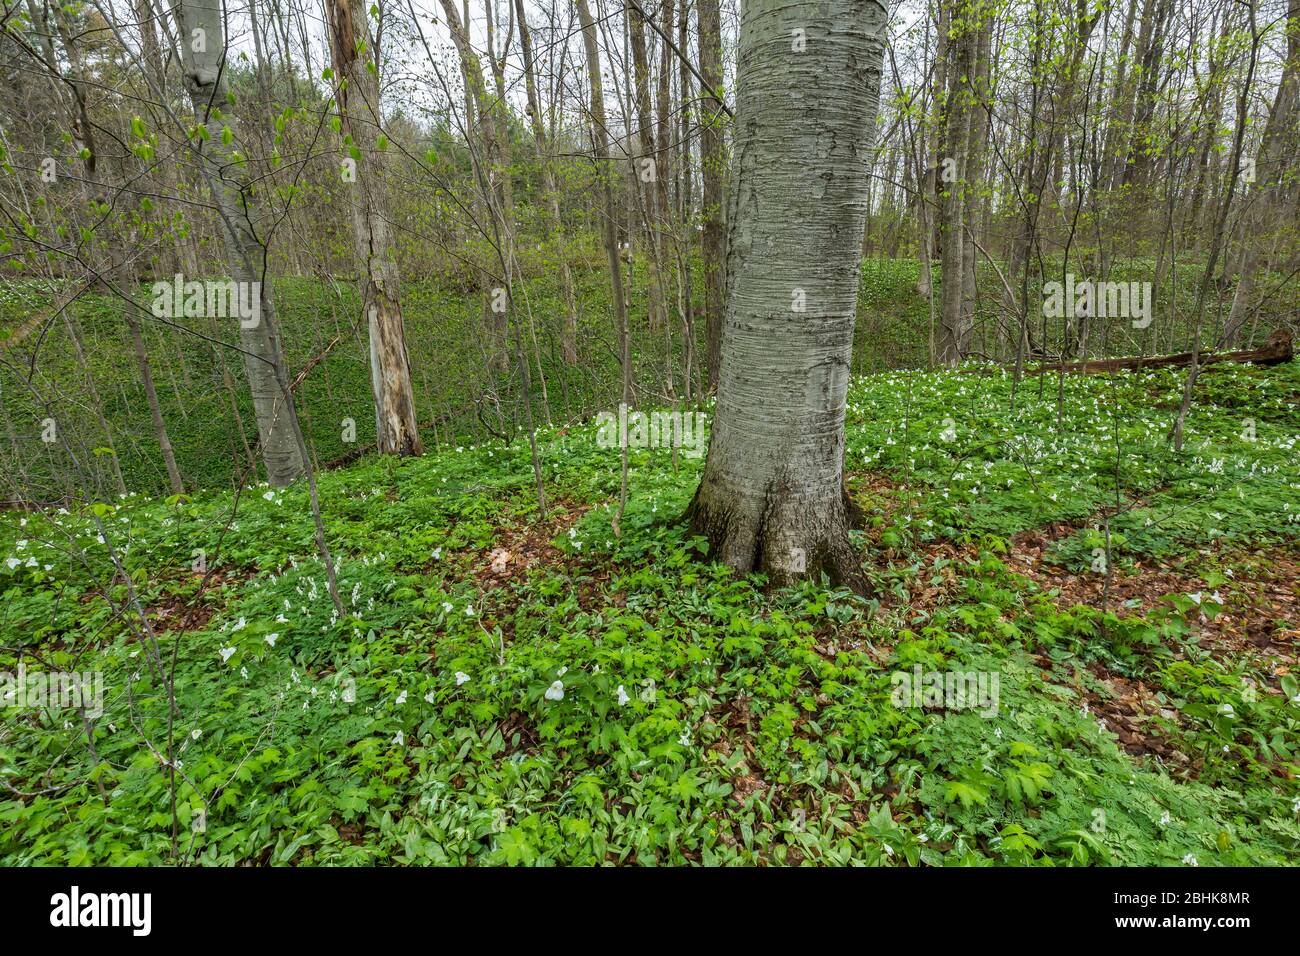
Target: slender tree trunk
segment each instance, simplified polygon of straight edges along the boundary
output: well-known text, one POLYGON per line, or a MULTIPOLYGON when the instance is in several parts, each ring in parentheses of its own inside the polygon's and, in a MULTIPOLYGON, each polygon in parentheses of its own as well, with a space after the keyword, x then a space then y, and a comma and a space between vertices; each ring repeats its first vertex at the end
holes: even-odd
MULTIPOLYGON (((490 99, 478 54, 471 43, 467 28, 453 0, 441 0, 444 16, 457 51, 466 92, 467 108, 466 136, 471 138, 476 124, 481 149, 473 160, 476 164, 475 176, 483 183, 481 202, 486 218, 505 228, 513 223, 513 199, 510 174, 508 141, 503 140, 505 102, 499 98, 490 99)), ((483 323, 491 337, 488 367, 502 370, 508 366, 508 319, 498 305, 503 302, 485 271, 483 277, 483 323)), ((495 231, 491 221, 482 225, 488 236, 495 231)), ((495 78, 496 68, 493 62, 492 67, 495 78)))
POLYGON ((700 90, 702 104, 700 142, 703 188, 702 205, 702 245, 705 292, 704 307, 709 391, 718 387, 721 350, 721 334, 727 282, 727 263, 724 185, 728 166, 723 129, 724 115, 721 102, 711 97, 710 92, 722 89, 722 51, 719 0, 698 0, 697 9, 700 55, 700 73, 707 87, 700 90))
POLYGON ((920 265, 917 287, 918 293, 928 299, 932 297, 932 264, 937 249, 936 240, 940 232, 931 211, 931 201, 937 210, 942 206, 941 193, 943 189, 939 179, 940 157, 931 156, 931 126, 935 127, 934 140, 936 144, 941 143, 946 99, 949 51, 950 10, 947 4, 940 2, 937 9, 935 43, 935 55, 930 76, 933 116, 924 118, 917 135, 918 157, 925 165, 917 205, 919 229, 918 254, 920 265))
POLYGON ((514 0, 516 17, 520 36, 530 124, 541 165, 553 252, 558 260, 564 309, 561 339, 562 360, 569 366, 578 363, 576 298, 559 202, 559 192, 555 177, 554 156, 543 125, 537 83, 531 32, 526 21, 524 0, 514 0))
POLYGON ((1256 185, 1249 196, 1250 203, 1245 214, 1244 243, 1240 268, 1240 278, 1222 336, 1221 347, 1235 347, 1248 315, 1258 273, 1266 247, 1261 236, 1282 220, 1279 201, 1287 162, 1294 157, 1295 117, 1300 89, 1300 0, 1290 0, 1286 25, 1288 48, 1287 59, 1255 162, 1256 185))
POLYGON ((197 122, 207 127, 207 136, 194 150, 218 210, 232 279, 244 290, 256 290, 259 315, 240 321, 240 340, 260 438, 260 446, 270 485, 286 487, 304 473, 305 453, 291 396, 271 290, 266 273, 266 251, 252 225, 252 199, 243 161, 234 148, 235 118, 227 113, 223 69, 225 65, 225 41, 222 5, 216 0, 177 0, 176 7, 181 29, 184 78, 197 122), (228 143, 223 127, 232 131, 228 143))
MULTIPOLYGON (((124 307, 123 314, 131 336, 134 352, 144 388, 154 430, 167 471, 172 494, 180 494, 183 490, 183 484, 175 458, 174 451, 161 409, 147 351, 134 305, 128 302, 124 307)), ((132 290, 135 285, 133 281, 127 284, 127 289, 132 290)))
POLYGON ((351 186, 353 205, 352 223, 361 288, 362 310, 369 327, 370 375, 376 414, 376 447, 381 454, 418 455, 423 453, 414 401, 400 295, 400 274, 384 208, 383 177, 384 151, 379 149, 380 87, 378 76, 379 53, 376 49, 361 0, 327 0, 331 54, 338 85, 337 102, 343 132, 351 138, 347 183, 351 186), (359 45, 364 43, 365 59, 360 56, 359 45))
POLYGON ((968 84, 972 68, 972 46, 977 36, 970 26, 963 26, 961 35, 951 38, 952 64, 948 71, 949 85, 945 107, 946 116, 943 164, 945 173, 950 171, 952 176, 940 175, 940 203, 941 303, 937 359, 942 365, 957 365, 964 357, 967 335, 962 320, 962 300, 964 265, 963 207, 971 122, 971 98, 968 84))
POLYGON ((644 227, 648 254, 649 328, 658 331, 666 324, 666 313, 658 204, 660 161, 655 148, 655 130, 651 113, 651 84, 645 33, 645 23, 632 5, 625 2, 625 16, 629 28, 633 65, 632 87, 635 110, 633 119, 636 130, 637 155, 633 159, 629 180, 634 186, 632 192, 638 214, 644 227))
MULTIPOLYGON (((603 235, 612 288, 622 370, 622 403, 626 405, 632 402, 632 374, 627 309, 620 266, 616 223, 618 212, 611 180, 613 173, 609 161, 609 149, 600 61, 596 41, 596 26, 586 0, 574 0, 582 30, 590 90, 590 105, 593 143, 604 208, 603 235)), ((619 509, 613 521, 615 533, 619 533, 619 525, 626 502, 628 451, 625 441, 621 450, 622 472, 619 509)))
POLYGON ((81 337, 78 326, 69 306, 61 309, 65 326, 73 345, 78 364, 84 372, 93 412, 101 430, 104 434, 106 445, 112 454, 110 456, 111 467, 118 492, 124 496, 128 494, 113 433, 104 413, 103 403, 81 337))
POLYGON ((961 354, 965 356, 970 348, 970 337, 974 328, 977 296, 977 263, 975 238, 981 218, 980 213, 984 205, 984 179, 985 147, 990 117, 989 108, 989 76, 993 21, 992 12, 986 12, 977 27, 971 77, 971 113, 964 180, 963 257, 960 329, 961 354))

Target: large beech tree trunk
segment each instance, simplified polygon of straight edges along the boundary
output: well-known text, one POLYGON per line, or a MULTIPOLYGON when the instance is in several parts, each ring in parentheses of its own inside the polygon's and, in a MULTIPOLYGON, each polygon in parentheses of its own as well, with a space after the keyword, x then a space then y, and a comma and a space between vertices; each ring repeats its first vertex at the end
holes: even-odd
POLYGON ((774 587, 825 571, 833 581, 864 590, 863 576, 848 539, 850 505, 843 490, 844 422, 859 274, 860 247, 867 211, 869 158, 879 94, 887 14, 878 0, 825 0, 819 3, 778 0, 747 0, 742 9, 737 75, 737 114, 734 142, 734 187, 730 192, 727 288, 718 397, 704 476, 687 515, 694 529, 709 539, 714 557, 741 571, 762 571, 774 587))
POLYGON ((363 314, 368 322, 370 353, 370 374, 376 414, 376 445, 381 454, 418 455, 423 453, 416 415, 400 297, 400 277, 394 247, 383 208, 381 169, 385 154, 378 147, 380 106, 378 75, 367 67, 379 59, 361 0, 327 0, 330 48, 339 87, 337 102, 342 128, 355 148, 355 175, 351 180, 353 208, 352 221, 362 295, 363 314), (358 40, 364 44, 364 57, 359 53, 358 40))

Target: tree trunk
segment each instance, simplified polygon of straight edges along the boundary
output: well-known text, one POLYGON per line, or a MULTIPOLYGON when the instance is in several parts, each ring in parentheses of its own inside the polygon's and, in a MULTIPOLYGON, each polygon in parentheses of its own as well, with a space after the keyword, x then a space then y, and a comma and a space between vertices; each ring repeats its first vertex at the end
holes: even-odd
MULTIPOLYGON (((586 0, 574 0, 582 32, 588 74, 593 145, 604 205, 603 232, 607 261, 610 274, 619 344, 619 352, 622 375, 622 402, 626 405, 632 401, 632 374, 627 309, 620 266, 616 228, 618 214, 611 181, 613 174, 609 161, 609 147, 600 61, 596 43, 596 27, 586 0)), ((628 472, 628 449, 625 441, 621 449, 622 473, 619 509, 613 521, 614 530, 617 535, 626 500, 628 472)))
POLYGON ((631 194, 646 235, 648 256, 648 310, 649 328, 658 331, 666 324, 666 304, 664 288, 661 242, 661 225, 658 209, 659 181, 662 164, 655 147, 655 130, 651 114, 651 81, 645 33, 645 22, 632 5, 625 0, 625 17, 628 25, 633 63, 632 87, 637 154, 633 159, 629 180, 633 187, 631 194))
POLYGON ((859 245, 866 224, 870 148, 879 96, 887 14, 878 0, 829 0, 825 3, 749 0, 741 12, 734 187, 731 191, 727 294, 718 397, 705 472, 687 516, 693 528, 708 538, 713 556, 738 570, 764 572, 774 587, 824 572, 833 580, 865 591, 865 581, 848 539, 850 508, 843 484, 845 410, 860 270, 859 245))
POLYGON ((962 34, 951 38, 952 64, 948 71, 949 85, 945 106, 944 165, 954 175, 941 177, 940 200, 941 306, 937 358, 941 364, 951 366, 958 364, 964 356, 967 345, 967 331, 963 326, 962 303, 964 260, 963 212, 971 122, 971 92, 968 85, 972 69, 972 55, 976 34, 970 26, 964 26, 962 34))
MULTIPOLYGON (((168 475, 170 488, 173 495, 183 493, 183 486, 172 445, 161 410, 150 363, 134 304, 129 302, 124 306, 123 314, 131 336, 133 347, 153 425, 168 475)), ((136 284, 133 280, 126 283, 126 288, 133 292, 136 284)))
MULTIPOLYGON (((931 156, 930 126, 941 127, 947 82, 947 70, 950 24, 950 12, 948 6, 941 2, 936 13, 935 54, 930 72, 929 83, 932 93, 931 107, 935 115, 925 117, 917 132, 918 156, 924 163, 924 172, 920 179, 921 186, 917 199, 917 211, 919 232, 918 245, 919 270, 917 288, 918 293, 929 300, 933 293, 932 261, 937 250, 936 241, 938 233, 930 207, 932 201, 937 209, 940 204, 938 171, 940 157, 931 156)), ((940 136, 936 134, 935 144, 939 144, 940 136)))
POLYGON ((576 365, 578 361, 577 342, 577 312, 574 286, 559 203, 559 191, 554 174, 554 157, 543 125, 537 84, 531 33, 526 20, 524 0, 513 0, 520 37, 528 105, 528 113, 541 167, 554 254, 558 259, 564 305, 561 345, 563 361, 568 365, 576 365))
POLYGON ((977 27, 971 76, 972 112, 970 120, 964 181, 963 227, 964 231, 960 330, 962 355, 966 356, 970 347, 970 336, 974 328, 978 288, 975 236, 984 204, 984 178, 985 146, 990 120, 989 76, 993 21, 992 13, 986 13, 983 20, 977 27))
MULTIPOLYGON (((441 0, 445 20, 457 51, 466 93, 466 136, 472 138, 476 120, 481 151, 471 148, 471 161, 475 166, 475 176, 480 182, 481 204, 488 222, 482 223, 483 235, 490 236, 513 225, 513 201, 509 165, 509 148, 500 135, 503 125, 501 115, 507 108, 503 101, 489 98, 480 60, 468 33, 468 23, 462 20, 453 0, 441 0)), ((496 305, 501 301, 488 272, 482 271, 483 324, 490 337, 488 367, 503 370, 508 367, 507 317, 496 305)))
POLYGON ((1256 185, 1250 196, 1250 203, 1245 214, 1246 226, 1243 230, 1245 241, 1241 259, 1241 274, 1220 344, 1229 349, 1236 344, 1246 319, 1266 244, 1261 237, 1282 220, 1277 207, 1284 180, 1283 173, 1288 160, 1287 140, 1294 137, 1294 119, 1300 92, 1300 0, 1290 0, 1286 28, 1288 45, 1286 61, 1255 163, 1256 185))
POLYGON ((705 290, 705 318, 709 391, 718 387, 725 291, 727 286, 727 231, 724 219, 724 189, 727 161, 723 132, 723 103, 710 95, 710 90, 720 92, 722 85, 722 60, 721 23, 718 0, 698 0, 697 10, 700 56, 700 72, 707 87, 700 90, 702 108, 700 142, 703 187, 702 206, 702 244, 705 290))
POLYGON ((364 9, 357 0, 328 0, 329 42, 338 86, 337 101, 342 131, 351 138, 352 152, 347 158, 355 162, 354 175, 348 178, 353 193, 352 222, 361 288, 362 312, 369 325, 370 376, 376 413, 376 444, 380 454, 421 455, 423 448, 418 429, 400 297, 400 275, 384 209, 382 169, 385 155, 378 147, 380 109, 378 77, 359 54, 358 41, 362 42, 370 62, 378 66, 379 54, 375 48, 364 9))
POLYGON ((266 278, 266 251, 252 226, 251 187, 246 180, 246 164, 233 147, 234 136, 228 144, 221 125, 235 131, 235 117, 222 111, 227 107, 223 73, 225 50, 222 6, 213 0, 178 0, 176 8, 181 28, 184 79, 197 122, 208 127, 208 136, 194 148, 219 214, 231 277, 241 288, 257 290, 259 313, 255 320, 240 321, 240 340, 269 484, 283 488, 303 474, 305 463, 302 441, 291 399, 271 291, 266 278))

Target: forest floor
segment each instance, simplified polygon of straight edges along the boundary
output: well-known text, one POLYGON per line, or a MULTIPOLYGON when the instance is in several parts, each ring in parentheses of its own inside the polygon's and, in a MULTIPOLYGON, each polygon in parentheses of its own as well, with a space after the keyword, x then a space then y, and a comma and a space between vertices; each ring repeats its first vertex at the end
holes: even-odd
POLYGON ((1278 368, 1212 367, 1202 374, 1181 454, 1165 441, 1183 379, 1171 370, 1024 382, 1014 397, 1009 376, 894 371, 857 378, 850 391, 847 472, 867 525, 853 536, 876 594, 869 600, 816 583, 767 594, 760 579, 710 564, 679 522, 703 462, 654 448, 631 452, 631 496, 618 538, 609 524, 619 485, 618 449, 597 447, 594 425, 540 433, 550 512, 540 519, 526 443, 449 447, 418 460, 368 460, 320 475, 321 501, 345 613, 335 610, 314 544, 306 491, 258 488, 161 500, 137 496, 79 511, 0 516, 0 670, 16 672, 20 644, 29 668, 103 672, 104 714, 85 724, 72 710, 6 708, 0 734, 0 863, 423 864, 448 863, 1285 864, 1300 858, 1300 612, 1300 362, 1278 368), (899 694, 904 676, 977 675, 982 700, 899 694), (152 639, 119 609, 135 594, 150 623, 152 639), (114 557, 131 577, 110 584, 114 557))

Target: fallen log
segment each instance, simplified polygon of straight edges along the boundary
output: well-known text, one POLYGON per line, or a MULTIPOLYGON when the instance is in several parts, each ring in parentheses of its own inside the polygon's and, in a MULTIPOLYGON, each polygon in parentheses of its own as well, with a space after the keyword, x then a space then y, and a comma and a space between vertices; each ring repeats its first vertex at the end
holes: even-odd
MULTIPOLYGON (((1099 374, 1113 371, 1136 370, 1151 368, 1191 366, 1194 353, 1185 352, 1172 355, 1122 358, 1042 365, 1025 371, 1026 376, 1059 371, 1087 374, 1099 374)), ((1290 362, 1294 358, 1292 335, 1287 329, 1277 329, 1262 348, 1227 352, 1200 352, 1199 364, 1203 366, 1220 363, 1252 363, 1260 365, 1275 365, 1290 362)))

